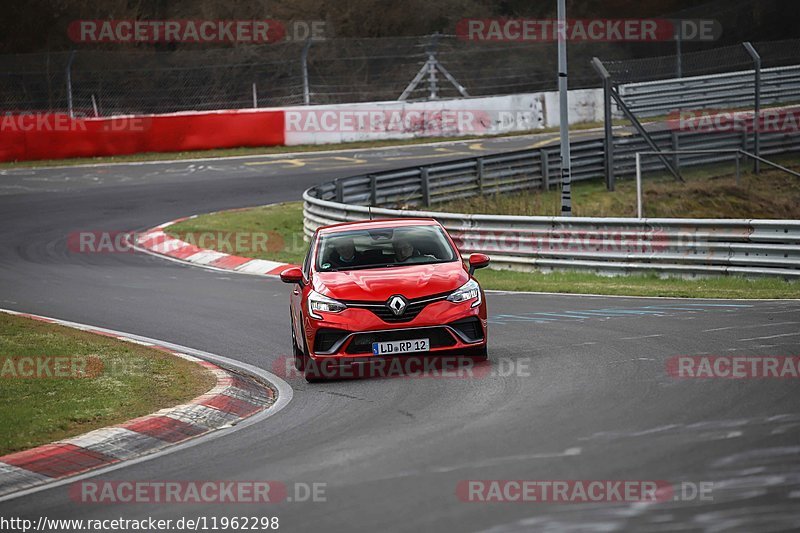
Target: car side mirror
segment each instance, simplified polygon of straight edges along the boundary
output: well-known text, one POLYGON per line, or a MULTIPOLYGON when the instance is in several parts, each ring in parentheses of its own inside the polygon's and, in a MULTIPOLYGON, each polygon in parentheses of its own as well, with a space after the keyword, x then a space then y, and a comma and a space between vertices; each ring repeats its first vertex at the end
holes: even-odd
POLYGON ((302 285, 304 283, 304 279, 303 274, 301 269, 297 267, 290 267, 280 272, 280 278, 282 282, 292 284, 298 284, 302 285))
POLYGON ((470 275, 474 274, 475 270, 486 267, 490 264, 490 259, 487 255, 480 253, 472 253, 469 259, 469 271, 470 275))

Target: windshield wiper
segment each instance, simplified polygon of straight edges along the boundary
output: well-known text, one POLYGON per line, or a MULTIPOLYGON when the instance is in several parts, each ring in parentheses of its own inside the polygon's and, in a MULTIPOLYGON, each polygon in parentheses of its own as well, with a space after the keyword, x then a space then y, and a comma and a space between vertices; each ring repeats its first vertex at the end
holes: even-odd
POLYGON ((380 264, 360 265, 339 269, 342 270, 357 270, 377 268, 388 268, 402 266, 407 266, 401 263, 387 263, 385 264, 380 264))

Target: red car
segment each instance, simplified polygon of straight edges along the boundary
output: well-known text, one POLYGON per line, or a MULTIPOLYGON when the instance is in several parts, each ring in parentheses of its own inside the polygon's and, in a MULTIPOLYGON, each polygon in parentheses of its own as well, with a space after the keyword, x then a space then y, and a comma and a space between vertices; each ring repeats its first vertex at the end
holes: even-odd
POLYGON ((389 219, 338 224, 319 228, 314 235, 302 268, 294 267, 284 270, 280 276, 283 281, 294 285, 291 297, 291 330, 296 367, 309 381, 338 375, 335 370, 370 365, 381 359, 405 356, 468 356, 474 360, 487 359, 487 310, 483 291, 472 275, 475 269, 489 265, 489 256, 472 253, 467 266, 444 228, 433 219, 389 219))

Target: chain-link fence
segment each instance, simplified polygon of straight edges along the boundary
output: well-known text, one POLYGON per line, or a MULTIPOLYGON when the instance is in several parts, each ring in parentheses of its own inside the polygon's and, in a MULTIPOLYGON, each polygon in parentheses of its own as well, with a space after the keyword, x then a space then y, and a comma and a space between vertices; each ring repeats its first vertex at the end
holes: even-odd
MULTIPOLYGON (((695 52, 637 59, 607 60, 601 56, 604 64, 615 84, 633 83, 694 76, 715 74, 754 69, 753 59, 742 44, 738 44, 695 52)), ((762 69, 800 64, 800 39, 753 43, 755 49, 761 57, 762 69)))
MULTIPOLYGON (((427 73, 414 88, 408 86, 432 56, 471 97, 556 90, 556 43, 507 43, 469 42, 450 35, 399 38, 337 39, 308 43, 290 42, 268 45, 196 50, 138 50, 57 52, 0 57, 0 108, 6 112, 68 111, 102 115, 152 113, 183 111, 397 100, 408 87, 408 100, 430 98, 432 92, 439 98, 458 97, 462 93, 439 72, 433 88, 427 73)), ((599 87, 600 81, 589 64, 592 56, 602 57, 615 83, 651 80, 730 71, 752 68, 752 61, 741 45, 683 54, 637 59, 630 59, 643 50, 634 43, 570 43, 570 88, 599 87)), ((756 44, 766 68, 796 62, 800 59, 800 40, 756 44)), ((664 52, 676 49, 673 42, 647 44, 650 50, 664 52)))
MULTIPOLYGON (((297 105, 397 100, 432 55, 472 97, 556 90, 556 43, 471 43, 450 34, 401 38, 335 39, 310 43, 304 64, 304 42, 213 49, 161 51, 123 50, 114 51, 80 50, 73 52, 41 53, 0 57, 0 108, 7 111, 77 111, 102 115, 297 105)), ((589 64, 591 57, 598 54, 613 59, 632 57, 635 44, 575 43, 570 45, 570 84, 573 89, 597 86, 598 82, 589 64)), ((435 91, 438 98, 457 97, 461 93, 440 73, 435 91)), ((431 87, 427 76, 407 96, 411 100, 430 97, 431 87)))

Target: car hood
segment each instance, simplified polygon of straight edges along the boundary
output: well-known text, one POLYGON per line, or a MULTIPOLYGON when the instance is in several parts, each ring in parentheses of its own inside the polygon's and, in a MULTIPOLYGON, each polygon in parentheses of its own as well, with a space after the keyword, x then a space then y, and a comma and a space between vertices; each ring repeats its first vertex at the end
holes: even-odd
POLYGON ((385 268, 331 272, 316 272, 313 278, 313 290, 337 300, 386 301, 390 296, 399 294, 409 299, 414 299, 447 292, 454 291, 469 280, 469 276, 461 261, 454 262, 385 268))

